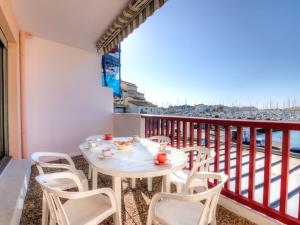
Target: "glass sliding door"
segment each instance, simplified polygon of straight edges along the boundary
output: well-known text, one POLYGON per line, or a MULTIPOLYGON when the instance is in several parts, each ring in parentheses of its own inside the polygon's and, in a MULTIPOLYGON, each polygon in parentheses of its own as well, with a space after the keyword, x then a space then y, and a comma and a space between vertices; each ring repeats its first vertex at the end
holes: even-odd
POLYGON ((7 47, 6 49, 7 44, 5 38, 0 29, 0 163, 3 158, 8 155, 8 136, 7 138, 8 131, 8 127, 7 106, 7 47))

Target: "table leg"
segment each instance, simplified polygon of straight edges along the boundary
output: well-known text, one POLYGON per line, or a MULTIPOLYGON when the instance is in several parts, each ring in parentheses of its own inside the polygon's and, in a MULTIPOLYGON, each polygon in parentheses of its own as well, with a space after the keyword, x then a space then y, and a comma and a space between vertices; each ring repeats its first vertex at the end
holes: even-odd
POLYGON ((149 192, 152 191, 153 187, 152 189, 153 183, 153 179, 154 178, 151 177, 147 178, 147 187, 149 192))
POLYGON ((170 193, 170 175, 166 175, 164 176, 163 177, 163 192, 170 193))
POLYGON ((115 213, 113 217, 114 223, 115 225, 119 224, 118 220, 119 221, 121 221, 122 209, 122 202, 121 197, 122 193, 121 181, 121 177, 116 177, 114 176, 112 177, 113 181, 112 187, 115 193, 116 198, 117 202, 117 209, 118 209, 120 213, 116 214, 115 213))
POLYGON ((93 168, 92 171, 92 189, 97 189, 98 185, 98 171, 97 170, 93 168))
POLYGON ((131 186, 134 190, 136 187, 136 178, 131 178, 131 186))

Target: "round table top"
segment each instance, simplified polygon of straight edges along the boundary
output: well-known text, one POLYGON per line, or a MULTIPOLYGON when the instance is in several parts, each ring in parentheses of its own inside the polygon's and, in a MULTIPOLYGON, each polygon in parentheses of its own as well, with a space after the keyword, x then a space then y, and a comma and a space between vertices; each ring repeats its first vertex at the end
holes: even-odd
POLYGON ((139 141, 133 144, 131 149, 125 150, 117 150, 113 143, 115 141, 124 141, 133 139, 131 138, 115 138, 111 141, 98 140, 98 146, 90 151, 87 142, 82 143, 79 147, 84 157, 94 169, 101 173, 112 176, 136 178, 149 177, 162 176, 170 174, 185 167, 187 162, 187 155, 181 150, 169 147, 167 147, 167 157, 169 162, 163 165, 156 165, 154 162, 154 158, 159 150, 159 144, 145 139, 139 139, 139 141), (103 150, 109 147, 112 148, 113 153, 114 153, 112 157, 108 157, 101 159, 99 156, 103 150))

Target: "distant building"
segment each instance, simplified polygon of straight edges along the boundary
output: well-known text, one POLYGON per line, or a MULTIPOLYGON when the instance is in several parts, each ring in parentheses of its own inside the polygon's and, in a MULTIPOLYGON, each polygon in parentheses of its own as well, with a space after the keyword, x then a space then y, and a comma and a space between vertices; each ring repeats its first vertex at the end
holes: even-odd
POLYGON ((128 113, 149 114, 158 114, 158 107, 152 103, 147 101, 146 100, 143 93, 138 92, 137 87, 137 85, 129 82, 124 81, 123 80, 121 84, 122 94, 122 98, 115 98, 114 101, 114 111, 117 113, 128 113))

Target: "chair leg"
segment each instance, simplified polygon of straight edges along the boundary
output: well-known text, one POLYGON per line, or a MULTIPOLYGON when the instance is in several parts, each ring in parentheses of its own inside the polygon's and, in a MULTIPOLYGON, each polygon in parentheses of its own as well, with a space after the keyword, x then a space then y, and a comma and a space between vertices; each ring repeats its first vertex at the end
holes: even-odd
POLYGON ((131 181, 131 186, 134 190, 136 187, 136 178, 132 178, 131 181))
POLYGON ((91 179, 92 177, 92 168, 89 164, 88 173, 88 179, 91 179))
POLYGON ((150 176, 147 180, 148 191, 152 191, 153 187, 152 189, 153 182, 153 178, 151 177, 150 176))
POLYGON ((176 189, 177 193, 182 193, 183 191, 183 185, 181 184, 176 184, 176 189))
POLYGON ((146 225, 152 225, 152 215, 151 217, 150 213, 148 213, 146 225))
POLYGON ((214 215, 210 224, 211 225, 217 225, 216 218, 214 215))
POLYGON ((49 210, 48 207, 47 201, 43 193, 42 204, 42 225, 48 225, 49 210))
POLYGON ((115 225, 122 225, 122 222, 121 213, 118 211, 115 213, 117 218, 119 218, 115 221, 115 225))
POLYGON ((49 225, 56 225, 56 223, 50 216, 50 220, 49 225))

